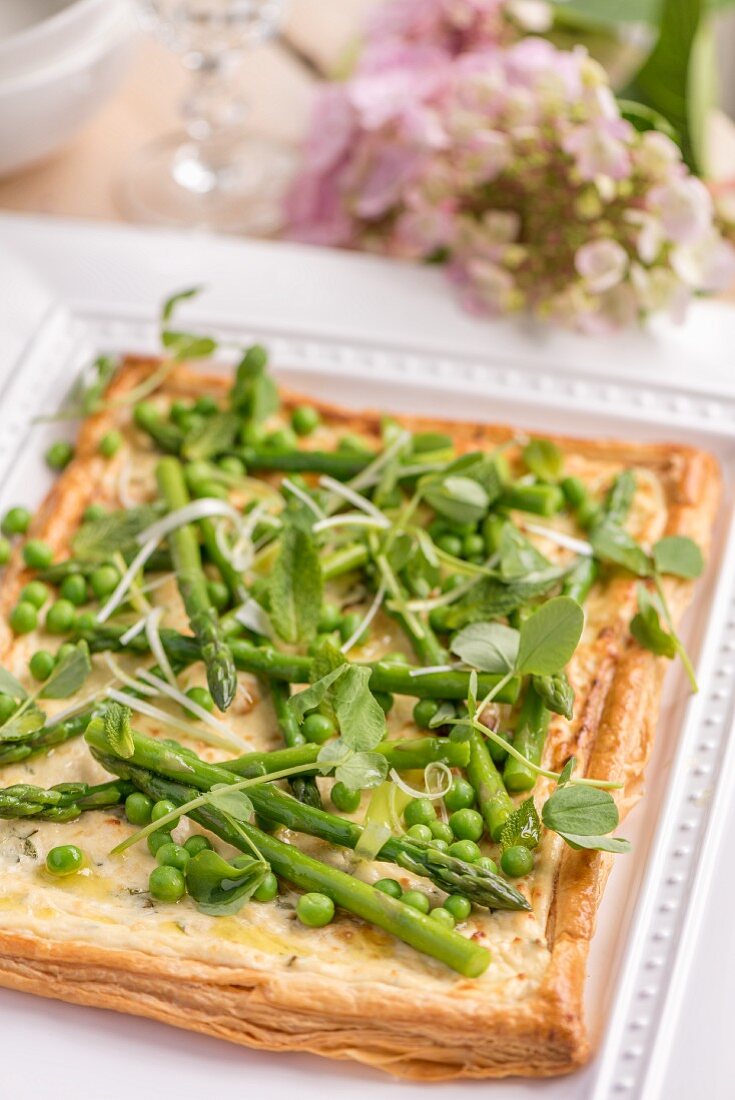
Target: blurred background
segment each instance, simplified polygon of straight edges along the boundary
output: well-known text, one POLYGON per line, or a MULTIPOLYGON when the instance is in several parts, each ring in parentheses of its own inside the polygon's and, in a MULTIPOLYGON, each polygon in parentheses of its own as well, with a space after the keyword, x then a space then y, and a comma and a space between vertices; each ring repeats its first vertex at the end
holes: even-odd
MULTIPOLYGON (((277 199, 294 167, 318 80, 348 73, 366 19, 379 0, 115 0, 0 0, 0 209, 197 226, 263 235, 278 232, 277 199), (202 216, 202 197, 209 195, 210 215, 202 216)), ((735 174, 735 67, 735 5, 729 0, 515 0, 520 16, 532 27, 535 20, 559 46, 582 41, 606 67, 617 91, 624 91, 658 47, 657 66, 649 67, 647 97, 664 115, 686 114, 696 139, 699 172, 726 192, 735 174)))

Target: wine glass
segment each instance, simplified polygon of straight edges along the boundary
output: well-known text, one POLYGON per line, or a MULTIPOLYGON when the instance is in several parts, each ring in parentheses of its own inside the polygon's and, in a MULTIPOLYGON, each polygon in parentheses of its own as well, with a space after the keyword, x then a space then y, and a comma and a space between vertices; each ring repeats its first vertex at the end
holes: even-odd
POLYGON ((182 104, 183 128, 178 132, 161 137, 142 149, 130 162, 121 180, 120 199, 131 220, 162 225, 267 235, 276 232, 281 222, 281 200, 295 165, 294 151, 276 140, 247 131, 247 104, 235 88, 232 76, 245 53, 277 32, 288 0, 141 0, 147 22, 168 47, 180 54, 185 67, 192 72, 192 88, 182 104))

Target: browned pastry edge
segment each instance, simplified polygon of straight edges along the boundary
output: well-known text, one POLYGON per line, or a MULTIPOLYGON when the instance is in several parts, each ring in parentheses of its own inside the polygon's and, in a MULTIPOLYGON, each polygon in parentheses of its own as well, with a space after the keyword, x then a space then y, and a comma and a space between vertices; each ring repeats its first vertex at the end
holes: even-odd
MULTIPOLYGON (((275 1050, 306 1051, 336 1058, 350 1058, 411 1079, 430 1081, 456 1077, 547 1076, 569 1072, 583 1063, 589 1054, 582 1007, 586 960, 598 908, 611 863, 609 854, 563 850, 547 934, 552 960, 536 993, 518 1006, 500 1008, 486 1001, 416 993, 365 979, 357 986, 291 970, 273 973, 130 951, 0 932, 0 985, 72 1002, 129 1012, 250 1046, 275 1050)), ((598 640, 597 676, 585 704, 575 751, 590 775, 625 783, 619 802, 624 813, 640 798, 642 774, 652 746, 665 663, 637 645, 623 624, 602 632, 598 640)), ((689 535, 707 552, 720 490, 719 466, 711 455, 685 446, 555 438, 561 448, 590 457, 649 467, 663 478, 667 500, 667 534, 689 535)), ((103 467, 95 446, 117 415, 104 411, 82 425, 76 458, 58 481, 35 519, 34 532, 64 550, 84 508, 93 498, 103 467)), ((398 416, 408 428, 449 432, 461 451, 494 444, 515 434, 511 428, 398 416)), ((167 379, 163 391, 175 395, 223 392, 228 380, 177 366, 167 379)), ((328 419, 356 431, 376 431, 380 416, 372 412, 356 413, 314 401, 328 419)), ((118 396, 148 376, 154 364, 151 360, 129 359, 112 384, 110 396, 118 396)), ((0 610, 8 611, 27 577, 16 554, 0 589, 0 610)), ((692 584, 668 579, 667 594, 678 618, 691 597, 692 584)), ((611 607, 630 600, 634 582, 619 579, 610 595, 611 607)), ((4 623, 0 640, 6 653, 13 641, 4 623)), ((284 394, 286 407, 299 401, 297 394, 284 394)))

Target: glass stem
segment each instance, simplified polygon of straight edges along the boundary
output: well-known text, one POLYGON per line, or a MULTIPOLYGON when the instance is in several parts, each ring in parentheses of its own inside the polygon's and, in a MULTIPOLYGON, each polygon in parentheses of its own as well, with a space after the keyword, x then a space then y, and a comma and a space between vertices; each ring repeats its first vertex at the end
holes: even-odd
POLYGON ((192 71, 191 89, 182 104, 185 128, 190 138, 199 143, 205 143, 214 138, 223 131, 240 124, 245 117, 246 111, 244 99, 233 90, 234 58, 232 54, 219 53, 215 54, 196 54, 186 60, 187 67, 192 71))

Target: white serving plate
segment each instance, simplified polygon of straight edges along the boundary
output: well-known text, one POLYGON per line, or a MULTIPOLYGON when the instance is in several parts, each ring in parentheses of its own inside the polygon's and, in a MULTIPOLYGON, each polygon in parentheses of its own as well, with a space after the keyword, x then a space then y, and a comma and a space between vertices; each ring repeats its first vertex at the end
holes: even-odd
MULTIPOLYGON (((721 984, 697 1005, 688 996, 703 920, 734 909, 735 894, 719 874, 717 904, 706 904, 735 791, 735 746, 729 743, 735 697, 735 384, 728 360, 735 335, 735 310, 716 304, 700 305, 684 330, 661 324, 653 335, 630 334, 604 343, 515 325, 479 323, 456 310, 438 273, 290 245, 246 242, 37 219, 0 217, 0 403, 0 507, 39 499, 50 481, 40 456, 59 426, 29 427, 34 413, 54 410, 93 351, 154 350, 156 305, 174 289, 205 282, 212 290, 191 306, 188 317, 229 341, 266 340, 283 379, 341 403, 512 422, 543 430, 650 440, 675 439, 709 447, 721 460, 727 483, 710 566, 685 625, 685 637, 698 666, 700 694, 689 698, 681 668, 670 671, 646 797, 625 822, 635 853, 616 859, 590 954, 586 1012, 599 1054, 583 1071, 562 1080, 451 1084, 431 1088, 442 1100, 489 1095, 509 1100, 595 1100, 691 1096, 682 1083, 695 1081, 708 1100, 730 1097, 735 1064, 728 1024, 735 1006, 735 955, 716 951, 704 959, 721 984), (8 245, 35 269, 36 277, 18 272, 1 252, 8 245)), ((249 1051, 145 1021, 0 991, 0 1023, 4 1048, 17 1054, 3 1064, 0 1100, 26 1095, 78 1100, 78 1081, 66 1053, 83 1051, 85 1080, 103 1080, 106 1100, 121 1100, 144 1079, 146 1097, 167 1090, 186 1100, 229 1086, 320 1100, 325 1088, 347 1088, 357 1100, 426 1097, 426 1087, 405 1084, 351 1064, 249 1051), (34 1053, 42 1035, 44 1060, 34 1053)))

